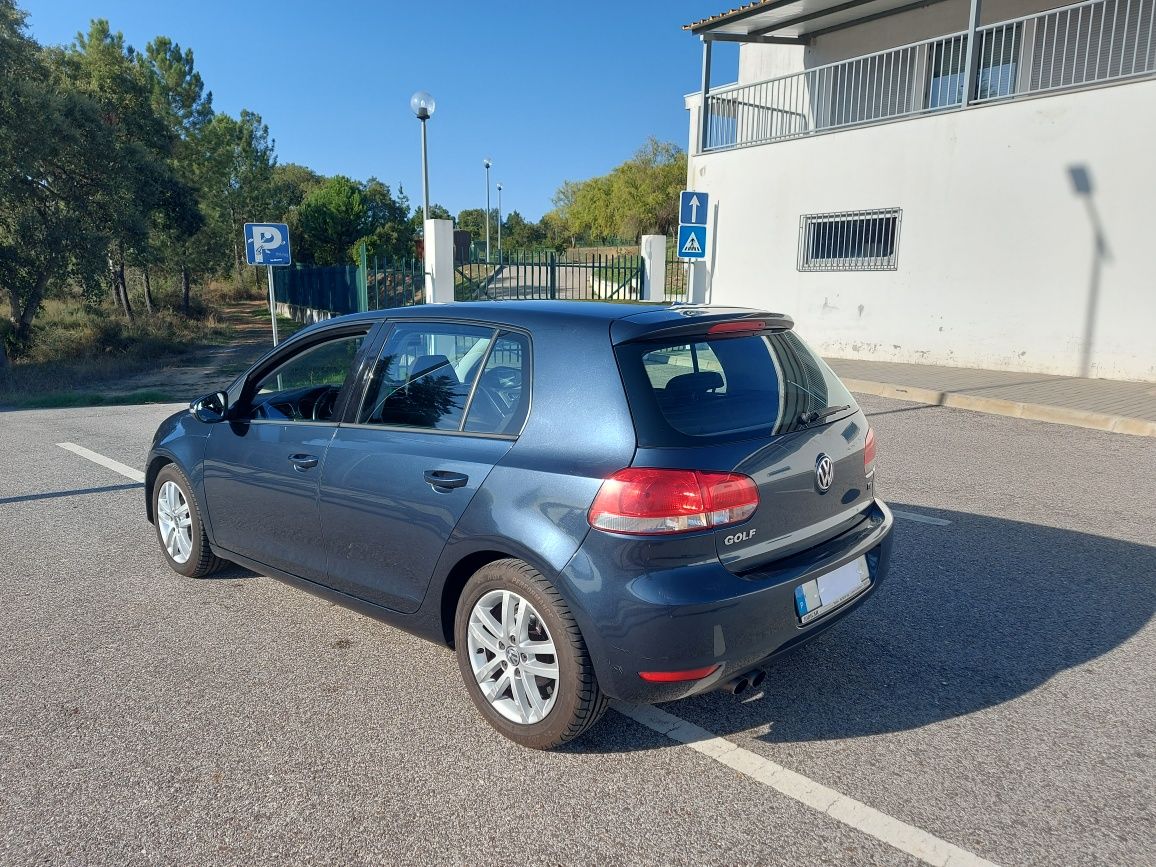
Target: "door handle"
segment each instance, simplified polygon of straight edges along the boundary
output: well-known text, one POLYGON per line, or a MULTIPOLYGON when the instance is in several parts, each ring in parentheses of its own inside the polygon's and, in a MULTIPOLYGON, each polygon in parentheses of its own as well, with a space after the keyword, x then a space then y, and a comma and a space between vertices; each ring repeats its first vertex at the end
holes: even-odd
POLYGON ((463 487, 468 484, 468 476, 464 474, 456 472, 439 470, 428 470, 424 472, 424 480, 437 490, 446 490, 463 487))
POLYGON ((316 456, 307 454, 293 454, 288 457, 289 462, 293 465, 295 470, 299 472, 304 472, 318 465, 319 460, 316 456))

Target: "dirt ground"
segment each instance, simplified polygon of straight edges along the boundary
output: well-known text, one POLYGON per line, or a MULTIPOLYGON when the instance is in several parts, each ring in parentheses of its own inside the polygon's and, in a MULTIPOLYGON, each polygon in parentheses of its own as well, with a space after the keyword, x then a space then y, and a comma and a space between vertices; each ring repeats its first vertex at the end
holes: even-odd
MULTIPOLYGON (((179 400, 192 399, 226 385, 238 374, 244 371, 272 345, 271 330, 267 304, 261 300, 235 302, 224 309, 223 316, 234 332, 231 341, 224 345, 209 345, 163 362, 157 368, 99 385, 99 392, 112 396, 148 391, 165 393, 179 400)), ((287 319, 279 318, 279 336, 282 340, 301 326, 287 319)))

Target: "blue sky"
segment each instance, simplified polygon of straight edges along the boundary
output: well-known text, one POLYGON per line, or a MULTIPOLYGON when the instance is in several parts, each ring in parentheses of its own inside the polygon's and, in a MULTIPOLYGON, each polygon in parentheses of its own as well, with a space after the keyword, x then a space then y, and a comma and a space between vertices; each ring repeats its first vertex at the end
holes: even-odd
MULTIPOLYGON (((438 101, 429 131, 431 199, 454 211, 485 205, 484 156, 493 158, 492 181, 503 183, 503 207, 535 220, 551 207, 550 198, 562 181, 602 174, 628 157, 651 135, 686 146, 688 124, 681 95, 699 87, 700 43, 680 25, 735 5, 728 0, 620 0, 616 2, 431 2, 286 0, 265 4, 211 0, 160 2, 144 0, 17 0, 27 12, 31 34, 44 44, 67 44, 93 17, 104 17, 138 49, 160 33, 192 49, 217 109, 235 114, 245 107, 261 113, 275 139, 280 162, 299 162, 325 174, 346 174, 361 180, 374 174, 394 187, 401 183, 415 206, 421 199, 419 125, 407 105, 413 91, 427 89, 438 101)), ((728 46, 715 52, 715 83, 733 80, 737 54, 728 46)))

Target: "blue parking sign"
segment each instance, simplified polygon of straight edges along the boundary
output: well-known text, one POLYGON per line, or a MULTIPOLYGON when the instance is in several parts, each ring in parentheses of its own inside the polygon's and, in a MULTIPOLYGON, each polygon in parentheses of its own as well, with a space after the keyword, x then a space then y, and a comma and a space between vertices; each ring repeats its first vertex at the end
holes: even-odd
POLYGON ((690 225, 705 226, 707 222, 709 195, 705 193, 693 191, 681 191, 680 196, 680 215, 679 222, 683 225, 690 225))
POLYGON ((251 265, 286 266, 291 264, 289 233, 287 224, 269 224, 245 223, 244 230, 247 262, 251 265))
POLYGON ((677 257, 684 259, 704 259, 706 255, 706 226, 682 225, 679 229, 677 248, 677 257))

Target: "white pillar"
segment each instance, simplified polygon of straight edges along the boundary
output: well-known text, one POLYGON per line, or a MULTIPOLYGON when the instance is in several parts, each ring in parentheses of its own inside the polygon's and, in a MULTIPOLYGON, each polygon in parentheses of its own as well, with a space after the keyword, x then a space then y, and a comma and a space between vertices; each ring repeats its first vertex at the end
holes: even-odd
POLYGON ((710 300, 710 274, 705 261, 700 260, 691 262, 688 277, 688 302, 692 304, 707 304, 710 300))
POLYGON ((454 301, 454 267, 453 220, 434 219, 424 221, 424 261, 426 296, 427 303, 450 303, 454 301))
POLYGON ((667 299, 665 294, 666 278, 666 235, 643 235, 641 239, 640 251, 644 266, 644 279, 641 291, 641 301, 663 302, 667 299))

